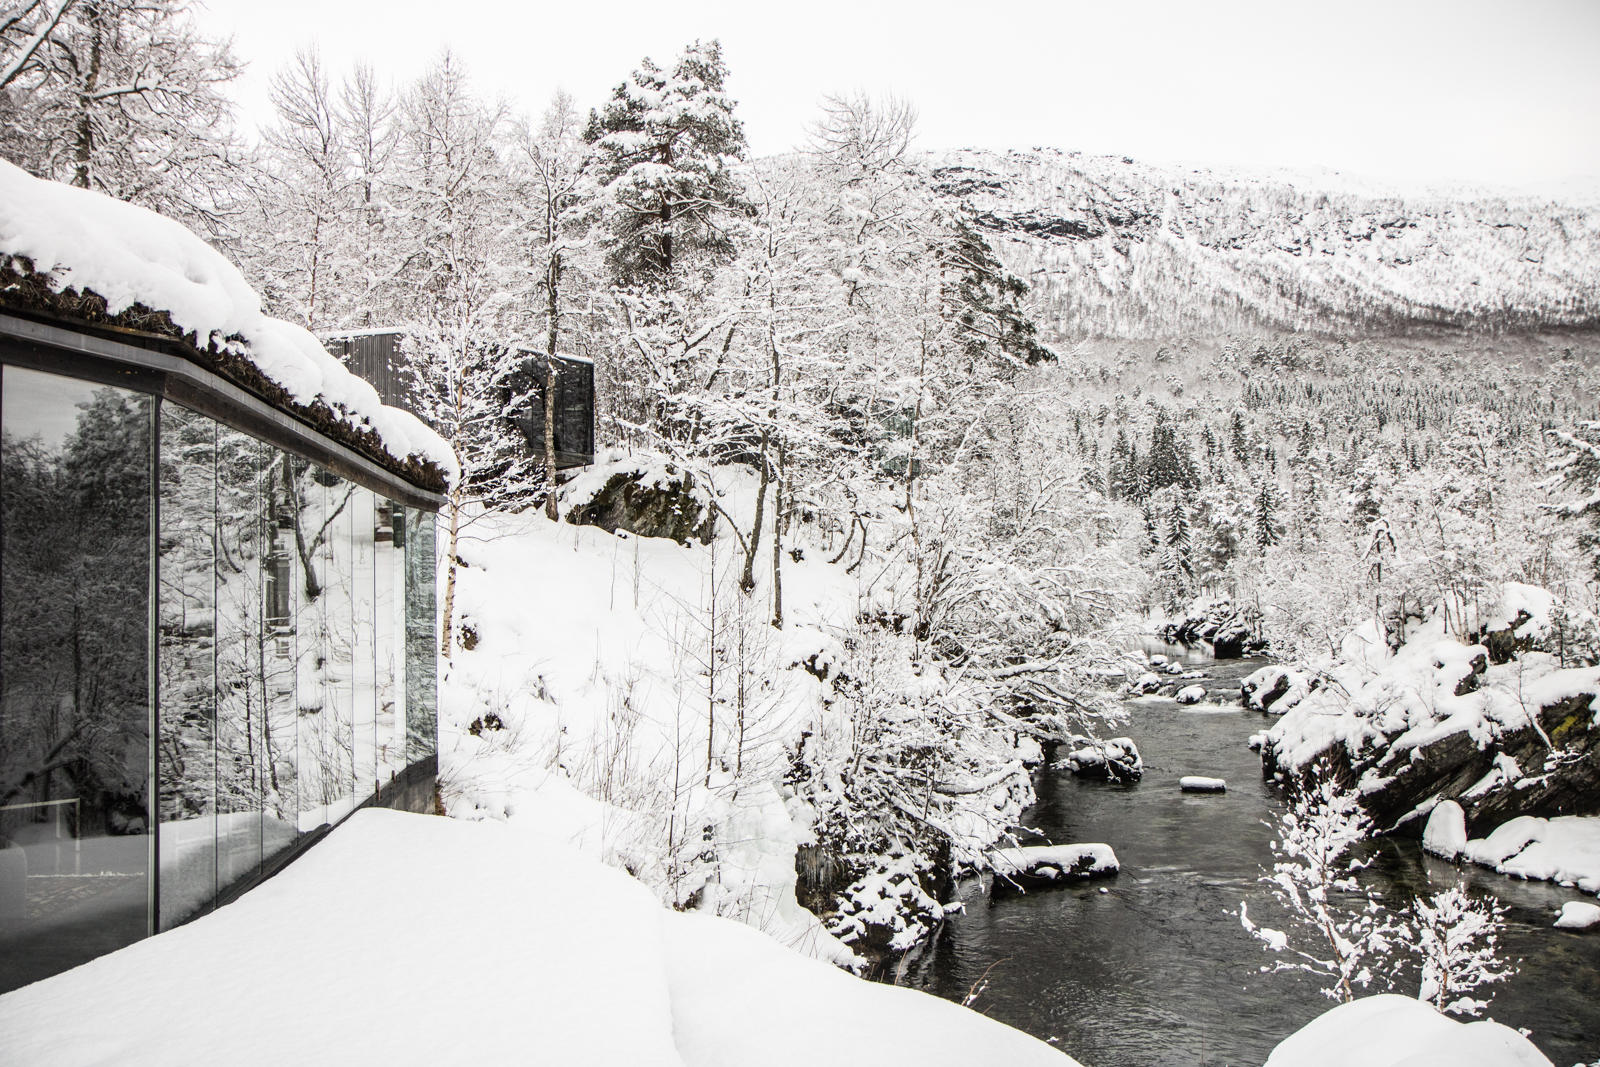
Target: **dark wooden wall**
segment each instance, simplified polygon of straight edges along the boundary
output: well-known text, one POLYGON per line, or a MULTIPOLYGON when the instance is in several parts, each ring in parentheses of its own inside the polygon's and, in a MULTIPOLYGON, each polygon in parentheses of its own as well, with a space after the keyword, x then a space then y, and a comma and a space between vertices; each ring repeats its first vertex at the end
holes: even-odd
MULTIPOLYGON (((594 450, 594 369, 592 363, 556 356, 556 466, 561 469, 592 463, 594 450)), ((543 454, 545 429, 544 390, 548 381, 546 357, 535 353, 524 364, 524 386, 532 401, 518 422, 533 455, 543 454)))
POLYGON ((404 359, 400 351, 401 332, 387 332, 334 338, 324 342, 329 351, 344 362, 349 369, 373 385, 378 391, 383 403, 417 414, 404 368, 404 359))
MULTIPOLYGON (((556 454, 558 470, 593 463, 594 446, 594 368, 591 362, 557 356, 557 393, 556 454)), ((335 335, 325 342, 329 351, 377 389, 383 402, 416 413, 400 348, 401 332, 386 332, 342 337, 335 335)), ((545 355, 528 352, 518 372, 508 381, 507 400, 512 392, 529 397, 530 403, 514 420, 527 441, 530 455, 542 456, 544 445, 544 391, 547 378, 545 355)))

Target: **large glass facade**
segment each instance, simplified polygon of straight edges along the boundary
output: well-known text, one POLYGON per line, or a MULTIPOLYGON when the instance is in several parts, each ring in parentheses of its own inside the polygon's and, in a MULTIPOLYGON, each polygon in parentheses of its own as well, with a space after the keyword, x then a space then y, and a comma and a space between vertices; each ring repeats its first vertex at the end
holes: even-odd
POLYGON ((64 969, 212 908, 219 895, 268 871, 286 852, 368 800, 408 766, 436 755, 433 515, 383 497, 322 467, 163 398, 6 365, 0 371, 0 501, 3 505, 0 658, 0 993, 64 969))

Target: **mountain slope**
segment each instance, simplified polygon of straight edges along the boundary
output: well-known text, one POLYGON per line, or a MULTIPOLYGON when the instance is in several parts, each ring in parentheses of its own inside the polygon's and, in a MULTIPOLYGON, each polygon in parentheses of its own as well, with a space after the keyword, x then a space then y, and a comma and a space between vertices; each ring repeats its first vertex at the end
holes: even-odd
POLYGON ((1402 196, 1356 190, 1322 178, 1256 177, 1142 164, 1130 160, 1040 149, 1024 152, 959 151, 927 162, 927 177, 937 193, 961 200, 994 238, 1006 265, 1032 282, 1044 327, 1058 339, 1093 337, 1146 338, 1265 329, 1322 332, 1387 332, 1428 325, 1496 329, 1600 325, 1600 208, 1484 194, 1402 196))

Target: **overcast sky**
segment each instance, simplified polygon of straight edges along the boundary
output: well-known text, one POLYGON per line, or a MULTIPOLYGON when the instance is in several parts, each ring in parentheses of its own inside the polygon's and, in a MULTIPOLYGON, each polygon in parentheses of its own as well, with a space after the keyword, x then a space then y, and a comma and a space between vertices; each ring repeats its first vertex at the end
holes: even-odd
POLYGON ((573 93, 582 109, 598 105, 644 55, 666 66, 689 39, 720 37, 731 71, 730 87, 757 155, 800 144, 822 93, 833 91, 895 92, 917 105, 921 147, 1050 147, 1190 163, 1327 168, 1404 183, 1449 179, 1543 190, 1569 185, 1600 186, 1600 0, 1120 0, 994 3, 980 16, 981 0, 876 3, 871 0, 750 0, 714 3, 475 0, 207 0, 201 23, 213 34, 233 34, 236 53, 250 65, 237 93, 247 122, 268 116, 267 80, 297 48, 314 43, 335 73, 359 58, 396 82, 414 77, 448 45, 462 58, 480 90, 537 113, 558 87, 573 93))

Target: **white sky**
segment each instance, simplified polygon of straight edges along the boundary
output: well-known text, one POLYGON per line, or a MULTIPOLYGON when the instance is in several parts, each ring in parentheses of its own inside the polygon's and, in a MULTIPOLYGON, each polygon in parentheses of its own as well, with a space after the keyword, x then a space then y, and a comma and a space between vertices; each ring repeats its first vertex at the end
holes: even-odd
POLYGON ((314 43, 334 74, 359 58, 396 82, 414 77, 448 45, 463 59, 479 90, 537 114, 558 87, 572 92, 582 110, 599 105, 644 55, 666 66, 692 38, 721 38, 732 74, 729 82, 755 154, 780 152, 802 141, 822 92, 858 89, 897 92, 920 109, 919 144, 924 148, 1049 146, 1156 161, 1327 168, 1404 183, 1454 180, 1544 189, 1600 185, 1600 0, 1065 0, 1037 2, 819 0, 688 3, 673 0, 545 3, 505 0, 206 0, 201 24, 213 35, 233 34, 236 53, 250 65, 237 93, 246 123, 268 119, 267 81, 297 48, 314 43))

